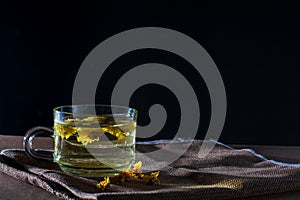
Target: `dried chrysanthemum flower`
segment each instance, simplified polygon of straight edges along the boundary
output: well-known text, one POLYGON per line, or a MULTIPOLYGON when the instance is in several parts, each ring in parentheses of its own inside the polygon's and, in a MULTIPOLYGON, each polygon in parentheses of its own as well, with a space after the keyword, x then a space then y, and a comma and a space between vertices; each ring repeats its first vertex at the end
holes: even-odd
POLYGON ((114 179, 117 183, 121 183, 125 181, 128 181, 132 179, 137 179, 141 177, 142 169, 142 162, 140 161, 136 163, 135 163, 131 169, 124 170, 120 172, 118 176, 114 177, 116 179, 114 179))
POLYGON ((128 169, 120 172, 119 175, 111 178, 111 182, 117 184, 121 184, 126 181, 141 181, 146 183, 147 184, 151 185, 155 184, 160 185, 161 182, 160 181, 158 178, 160 172, 159 171, 155 172, 153 172, 149 175, 143 174, 142 171, 142 162, 140 161, 136 163, 135 163, 131 169, 128 169))
POLYGON ((135 173, 142 173, 142 162, 140 161, 134 164, 133 165, 132 171, 135 173))
POLYGON ((110 181, 109 177, 104 177, 104 180, 100 182, 96 185, 97 187, 98 188, 102 190, 103 191, 110 186, 110 181))
POLYGON ((117 140, 122 140, 129 136, 130 136, 130 132, 134 131, 136 127, 136 122, 120 121, 116 122, 114 121, 108 126, 93 126, 96 125, 100 125, 106 118, 102 116, 89 116, 91 117, 79 118, 68 118, 64 120, 64 124, 59 124, 55 123, 54 127, 56 134, 62 138, 67 139, 72 136, 76 136, 78 142, 83 143, 81 144, 86 145, 94 142, 99 141, 103 134, 106 133, 116 137, 117 140))
POLYGON ((128 172, 122 171, 118 173, 120 174, 119 175, 111 178, 112 183, 119 184, 121 184, 125 182, 125 181, 129 181, 133 178, 132 177, 128 172))
POLYGON ((160 185, 161 182, 160 181, 158 178, 158 176, 160 172, 158 170, 157 172, 153 172, 149 175, 145 175, 142 177, 145 182, 150 185, 151 185, 155 184, 160 185))
POLYGON ((99 141, 100 137, 102 133, 102 132, 96 129, 92 128, 77 128, 77 133, 78 133, 77 137, 77 141, 80 142, 84 145, 86 145, 93 142, 98 141, 99 141))
POLYGON ((60 124, 55 123, 54 126, 54 127, 56 134, 62 138, 67 139, 72 136, 76 134, 76 128, 72 126, 68 126, 60 124))
MULTIPOLYGON (((130 135, 128 131, 127 133, 124 129, 123 131, 123 126, 122 128, 118 127, 101 127, 102 131, 110 134, 113 136, 114 136, 119 140, 121 140, 129 136, 130 135)), ((131 125, 134 126, 136 125, 131 125)))

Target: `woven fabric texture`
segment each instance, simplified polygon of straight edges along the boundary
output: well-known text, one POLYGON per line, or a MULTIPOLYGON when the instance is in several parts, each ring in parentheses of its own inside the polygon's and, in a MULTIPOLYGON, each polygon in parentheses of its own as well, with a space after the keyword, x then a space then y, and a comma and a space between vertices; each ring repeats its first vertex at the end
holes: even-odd
MULTIPOLYGON (((61 199, 100 199, 104 198, 115 199, 129 199, 133 200, 142 198, 151 199, 156 199, 160 198, 167 199, 228 199, 252 197, 267 194, 272 194, 290 191, 300 190, 300 167, 294 166, 285 166, 277 165, 269 161, 264 160, 248 151, 244 150, 236 151, 217 144, 207 156, 202 158, 198 156, 201 141, 193 141, 192 144, 184 154, 177 160, 170 165, 162 169, 159 178, 161 181, 161 185, 149 185, 134 181, 130 182, 125 182, 121 185, 113 184, 106 191, 102 191, 96 188, 97 180, 72 176, 62 172, 57 164, 33 159, 27 156, 23 150, 15 149, 6 149, 1 152, 0 163, 0 170, 5 173, 17 179, 34 185, 54 194, 61 199)), ((138 144, 136 149, 140 152, 151 152, 166 146, 165 141, 164 143, 144 144, 138 144)), ((152 161, 141 158, 145 168, 155 168, 152 161)), ((164 150, 174 154, 178 153, 171 145, 164 150)), ((187 143, 176 144, 176 148, 180 147, 184 148, 187 143)), ((137 162, 142 154, 137 154, 137 162)))

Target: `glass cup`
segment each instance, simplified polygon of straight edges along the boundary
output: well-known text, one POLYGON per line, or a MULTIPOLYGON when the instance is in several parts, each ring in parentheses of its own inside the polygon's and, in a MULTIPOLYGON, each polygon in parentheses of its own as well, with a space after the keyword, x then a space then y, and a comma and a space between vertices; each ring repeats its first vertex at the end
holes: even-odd
POLYGON ((24 148, 27 154, 33 158, 46 160, 56 162, 64 172, 74 175, 85 177, 94 177, 115 176, 122 170, 130 168, 135 160, 135 142, 136 128, 137 110, 130 108, 118 106, 100 105, 75 105, 73 106, 62 106, 53 109, 54 117, 54 125, 53 130, 45 127, 35 127, 29 130, 24 137, 24 148), (33 142, 34 137, 46 131, 54 138, 54 147, 53 156, 49 157, 44 154, 39 153, 33 146, 33 142))

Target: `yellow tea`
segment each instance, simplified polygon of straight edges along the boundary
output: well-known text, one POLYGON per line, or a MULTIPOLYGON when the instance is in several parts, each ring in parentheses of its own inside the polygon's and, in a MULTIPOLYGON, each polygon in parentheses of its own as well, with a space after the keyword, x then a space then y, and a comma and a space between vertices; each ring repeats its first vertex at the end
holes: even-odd
POLYGON ((54 161, 58 163, 62 170, 71 174, 88 177, 115 176, 122 170, 130 168, 135 159, 135 145, 136 121, 123 115, 120 116, 116 115, 101 115, 96 117, 66 118, 63 122, 59 121, 55 121, 54 126, 55 148, 54 157, 54 161))

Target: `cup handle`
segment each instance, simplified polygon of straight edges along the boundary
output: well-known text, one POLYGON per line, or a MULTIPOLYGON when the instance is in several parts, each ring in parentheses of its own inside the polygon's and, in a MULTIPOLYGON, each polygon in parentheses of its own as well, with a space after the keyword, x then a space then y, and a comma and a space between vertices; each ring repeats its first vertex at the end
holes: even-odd
POLYGON ((53 130, 50 128, 44 127, 38 126, 40 127, 35 127, 27 131, 27 132, 24 137, 23 145, 24 149, 27 154, 28 155, 33 158, 49 161, 53 161, 53 156, 51 155, 50 157, 49 152, 53 153, 53 150, 38 150, 33 148, 33 141, 36 136, 41 134, 43 133, 47 133, 47 135, 52 136, 53 134, 53 130), (40 153, 43 152, 45 153, 40 153))

